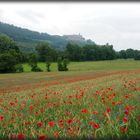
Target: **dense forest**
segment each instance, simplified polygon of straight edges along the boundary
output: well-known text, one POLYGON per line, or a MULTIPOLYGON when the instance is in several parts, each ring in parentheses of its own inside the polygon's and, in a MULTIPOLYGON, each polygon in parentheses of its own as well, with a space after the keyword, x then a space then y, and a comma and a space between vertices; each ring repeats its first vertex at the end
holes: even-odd
MULTIPOLYGON (((44 39, 50 35, 44 34, 40 34, 36 32, 31 33, 31 32, 26 29, 22 32, 18 32, 18 28, 13 26, 12 29, 15 28, 15 34, 13 29, 11 32, 9 25, 5 25, 7 26, 7 30, 2 29, 4 30, 1 32, 7 32, 11 35, 9 36, 6 34, 0 33, 0 73, 17 72, 23 72, 22 62, 23 63, 28 63, 31 67, 33 72, 34 71, 43 71, 38 67, 37 63, 40 62, 45 62, 47 71, 50 71, 50 66, 52 62, 57 62, 58 64, 58 70, 61 71, 66 71, 68 70, 67 65, 68 65, 70 61, 92 61, 107 60, 122 59, 133 58, 136 60, 140 60, 140 51, 138 50, 134 50, 130 48, 130 49, 118 51, 118 52, 114 50, 113 46, 108 43, 104 45, 99 45, 89 40, 88 40, 84 42, 89 42, 84 44, 75 43, 80 41, 81 40, 86 40, 80 36, 63 36, 63 38, 67 38, 72 39, 76 38, 75 42, 69 41, 65 42, 66 44, 63 48, 59 49, 53 46, 48 39, 44 39), (18 41, 25 41, 29 42, 31 41, 34 45, 33 44, 34 51, 29 52, 25 51, 22 51, 21 47, 18 41), (11 38, 11 36, 15 36, 17 32, 17 38, 11 38), (24 38, 25 40, 22 39, 24 38)), ((60 45, 58 40, 57 45, 58 47, 60 45)))

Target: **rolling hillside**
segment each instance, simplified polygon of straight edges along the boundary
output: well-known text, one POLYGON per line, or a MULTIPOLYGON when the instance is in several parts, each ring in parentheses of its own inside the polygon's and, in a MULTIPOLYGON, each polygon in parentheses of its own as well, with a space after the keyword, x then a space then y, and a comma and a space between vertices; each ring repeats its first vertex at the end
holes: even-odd
POLYGON ((31 30, 18 27, 17 27, 13 25, 8 24, 0 22, 0 33, 3 33, 9 36, 15 40, 20 46, 21 51, 27 52, 31 52, 34 51, 35 46, 38 42, 43 41, 48 41, 51 45, 52 47, 60 49, 64 49, 67 43, 70 42, 72 42, 81 45, 81 46, 87 44, 91 44, 95 43, 91 40, 87 40, 79 34, 80 35, 66 35, 62 36, 56 35, 51 35, 47 33, 40 33, 35 31, 31 31, 31 30))

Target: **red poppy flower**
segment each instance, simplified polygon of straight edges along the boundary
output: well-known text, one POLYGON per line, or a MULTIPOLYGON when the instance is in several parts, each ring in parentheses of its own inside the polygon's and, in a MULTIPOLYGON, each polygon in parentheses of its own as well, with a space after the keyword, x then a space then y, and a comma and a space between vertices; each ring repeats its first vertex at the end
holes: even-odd
POLYGON ((27 125, 30 123, 27 121, 25 121, 24 124, 27 125))
POLYGON ((130 97, 127 95, 125 95, 125 98, 128 99, 130 97))
POLYGON ((95 123, 92 121, 90 121, 90 124, 93 125, 95 123))
POLYGON ((103 115, 105 118, 107 115, 106 111, 103 115))
POLYGON ((10 139, 16 139, 16 135, 15 134, 11 134, 10 137, 10 139))
POLYGON ((129 111, 131 108, 130 106, 126 106, 125 109, 129 111))
POLYGON ((79 126, 76 133, 78 134, 81 129, 79 126))
POLYGON ((59 120, 59 123, 63 123, 64 121, 63 120, 59 120))
POLYGON ((126 128, 122 128, 122 132, 125 133, 126 133, 127 128, 126 130, 126 128))
POLYGON ((81 113, 87 114, 88 112, 89 111, 85 109, 80 111, 83 112, 81 113))
POLYGON ((70 120, 67 120, 67 123, 68 125, 72 123, 72 119, 68 119, 70 120))
POLYGON ((10 102, 10 105, 12 106, 16 105, 14 103, 10 102))
POLYGON ((59 135, 56 131, 56 133, 54 133, 54 137, 57 138, 59 137, 59 135))
POLYGON ((70 113, 67 111, 64 113, 67 115, 70 113))
POLYGON ((116 96, 116 93, 113 93, 113 96, 116 96))
POLYGON ((116 103, 117 102, 112 102, 112 105, 115 105, 116 103))
POLYGON ((70 98, 72 98, 71 94, 69 97, 70 98))
POLYGON ((93 114, 96 115, 97 113, 97 111, 93 111, 93 114))
POLYGON ((69 104, 73 104, 72 101, 69 101, 69 104))
POLYGON ((0 98, 0 103, 2 103, 2 100, 0 98))
POLYGON ((127 109, 124 113, 124 114, 129 115, 129 111, 127 109))
POLYGON ((15 97, 15 102, 19 102, 18 101, 15 97))
POLYGON ((124 84, 124 88, 127 88, 127 86, 128 85, 124 84))
POLYGON ((11 113, 13 114, 10 116, 14 117, 15 115, 15 113, 11 113))
POLYGON ((51 121, 47 123, 50 125, 48 126, 52 127, 54 124, 55 123, 51 121))
POLYGON ((139 89, 137 88, 133 88, 134 91, 137 91, 139 89))
POLYGON ((73 131, 69 131, 69 135, 72 136, 74 134, 73 131))
POLYGON ((42 134, 39 136, 39 140, 45 140, 45 138, 46 138, 44 134, 42 134))
POLYGON ((112 109, 108 108, 107 107, 106 112, 110 113, 108 112, 111 112, 111 110, 112 109))
POLYGON ((21 106, 26 106, 26 104, 25 103, 21 103, 21 106))
POLYGON ((43 124, 44 123, 40 122, 36 125, 39 127, 43 126, 43 124))
POLYGON ((0 121, 4 119, 4 117, 0 115, 0 121))
POLYGON ((19 133, 17 137, 19 138, 17 139, 24 139, 24 135, 21 133, 20 134, 19 133))
POLYGON ((69 129, 67 130, 72 131, 72 128, 70 127, 67 128, 69 129))
POLYGON ((124 117, 123 120, 124 123, 127 123, 128 122, 128 118, 124 117))
POLYGON ((138 120, 140 121, 140 116, 138 116, 138 120))
POLYGON ((93 126, 95 129, 99 128, 99 124, 95 124, 94 122, 93 126))
POLYGON ((80 127, 78 127, 78 131, 80 131, 80 127))
POLYGON ((80 121, 81 120, 76 120, 76 123, 79 123, 80 121))
POLYGON ((33 110, 33 106, 31 104, 30 109, 31 112, 33 110))
POLYGON ((61 127, 64 127, 64 124, 63 123, 59 123, 60 128, 61 127))
POLYGON ((38 113, 40 112, 36 112, 36 115, 40 114, 38 113))
POLYGON ((5 108, 3 109, 8 110, 8 107, 6 106, 3 107, 5 108))

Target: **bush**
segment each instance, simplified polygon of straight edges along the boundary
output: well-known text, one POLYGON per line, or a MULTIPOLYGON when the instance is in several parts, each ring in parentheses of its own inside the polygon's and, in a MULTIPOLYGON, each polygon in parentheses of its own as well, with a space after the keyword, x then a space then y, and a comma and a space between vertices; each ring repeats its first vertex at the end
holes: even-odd
POLYGON ((69 64, 69 60, 68 59, 64 59, 63 62, 63 69, 64 71, 68 71, 67 65, 69 64))
POLYGON ((16 59, 12 54, 8 53, 2 53, 4 54, 0 54, 0 73, 7 73, 12 72, 16 72, 16 67, 15 67, 17 63, 17 60, 16 59))
POLYGON ((46 59, 46 68, 49 73, 51 71, 50 68, 52 60, 51 56, 47 56, 46 59))
POLYGON ((51 63, 47 62, 46 63, 46 67, 48 72, 52 71, 50 69, 51 63))
POLYGON ((0 73, 6 73, 15 72, 19 71, 17 72, 22 72, 23 70, 22 66, 19 64, 21 61, 21 54, 22 54, 19 49, 16 43, 12 39, 5 35, 0 33, 0 73))
POLYGON ((16 70, 16 72, 20 73, 24 71, 23 68, 24 67, 20 64, 19 64, 15 66, 16 70))
POLYGON ((67 65, 69 64, 69 63, 68 59, 63 59, 62 61, 62 58, 58 58, 58 71, 68 71, 67 65))
POLYGON ((140 60, 140 52, 138 52, 137 54, 136 52, 134 59, 136 60, 140 60))
POLYGON ((38 72, 42 72, 43 70, 37 66, 33 66, 31 69, 31 71, 38 72))
POLYGON ((31 67, 31 71, 38 72, 42 72, 43 70, 37 66, 37 58, 36 54, 32 54, 34 53, 30 54, 29 59, 29 64, 31 67))

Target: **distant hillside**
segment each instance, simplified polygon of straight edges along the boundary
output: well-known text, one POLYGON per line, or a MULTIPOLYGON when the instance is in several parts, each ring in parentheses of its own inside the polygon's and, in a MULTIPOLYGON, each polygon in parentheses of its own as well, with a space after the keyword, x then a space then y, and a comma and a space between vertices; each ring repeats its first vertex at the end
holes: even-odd
POLYGON ((3 33, 9 36, 15 40, 20 46, 21 51, 27 52, 31 52, 35 50, 35 46, 38 42, 43 41, 48 41, 52 46, 53 47, 59 49, 64 49, 67 43, 70 42, 76 43, 82 46, 82 45, 89 44, 96 44, 91 40, 87 40, 79 34, 80 35, 66 35, 62 36, 56 35, 52 35, 45 33, 40 33, 35 31, 31 31, 31 30, 18 27, 4 23, 0 22, 0 33, 3 33))

